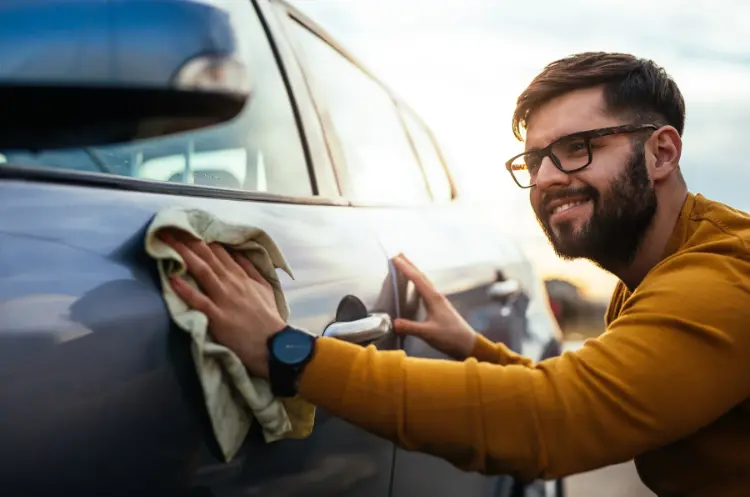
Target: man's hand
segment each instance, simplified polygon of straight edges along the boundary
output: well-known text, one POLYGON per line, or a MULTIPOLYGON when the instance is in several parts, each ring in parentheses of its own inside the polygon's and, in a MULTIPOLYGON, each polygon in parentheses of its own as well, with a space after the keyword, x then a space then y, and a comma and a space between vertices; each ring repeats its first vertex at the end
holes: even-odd
POLYGON ((268 378, 268 355, 266 342, 269 336, 283 328, 285 324, 278 312, 272 287, 247 258, 234 252, 230 253, 219 244, 209 245, 182 232, 161 232, 160 238, 178 252, 185 262, 188 271, 196 280, 202 291, 197 291, 178 277, 172 277, 171 282, 175 293, 191 307, 202 312, 208 317, 209 329, 218 342, 232 350, 240 359, 251 373, 264 378, 268 378))
POLYGON ((445 296, 439 293, 430 280, 403 255, 399 255, 393 259, 394 264, 404 275, 407 279, 413 282, 417 291, 423 299, 427 313, 427 321, 419 322, 402 319, 395 320, 394 328, 397 333, 419 337, 438 350, 456 359, 462 360, 468 357, 473 349, 476 339, 476 333, 471 327, 460 315, 450 303, 445 296))

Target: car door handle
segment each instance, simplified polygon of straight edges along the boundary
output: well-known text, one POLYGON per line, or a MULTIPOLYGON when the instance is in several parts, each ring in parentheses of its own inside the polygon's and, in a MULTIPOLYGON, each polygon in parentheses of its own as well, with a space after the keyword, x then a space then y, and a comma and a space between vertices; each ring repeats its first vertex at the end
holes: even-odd
POLYGON ((492 284, 487 291, 489 298, 496 301, 506 301, 511 297, 521 292, 521 287, 518 281, 514 279, 509 279, 507 280, 499 281, 492 284))
POLYGON ((377 340, 392 332, 393 326, 391 317, 386 313, 373 313, 364 318, 350 321, 340 321, 334 322, 328 325, 323 332, 323 336, 327 337, 336 338, 345 341, 360 344, 377 340))

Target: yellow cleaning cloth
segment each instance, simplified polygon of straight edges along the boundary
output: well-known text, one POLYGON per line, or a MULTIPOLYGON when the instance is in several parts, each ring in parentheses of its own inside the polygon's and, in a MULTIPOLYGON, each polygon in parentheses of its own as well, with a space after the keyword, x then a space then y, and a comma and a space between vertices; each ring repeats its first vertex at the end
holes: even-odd
POLYGON ((216 438, 227 462, 236 455, 248 432, 253 417, 261 424, 265 440, 269 442, 285 438, 303 438, 308 436, 313 428, 315 412, 314 406, 300 398, 283 399, 273 397, 268 381, 255 377, 250 377, 238 357, 230 350, 214 341, 208 330, 208 321, 205 314, 189 307, 174 293, 168 280, 171 275, 181 275, 185 281, 197 288, 195 281, 185 272, 185 265, 180 255, 156 236, 158 231, 167 228, 182 230, 208 243, 217 242, 241 252, 252 262, 273 287, 277 306, 283 320, 288 320, 289 309, 275 269, 282 269, 293 278, 292 272, 277 245, 263 230, 254 227, 227 224, 203 210, 174 208, 162 211, 153 218, 145 237, 145 250, 157 262, 162 288, 162 292, 172 319, 192 337, 192 356, 201 383, 206 404, 216 438))

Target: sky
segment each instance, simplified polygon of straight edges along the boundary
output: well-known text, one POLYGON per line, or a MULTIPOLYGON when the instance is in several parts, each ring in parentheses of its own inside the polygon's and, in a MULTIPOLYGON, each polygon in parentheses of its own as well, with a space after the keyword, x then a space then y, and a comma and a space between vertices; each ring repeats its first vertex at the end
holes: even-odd
POLYGON ((576 52, 598 50, 626 52, 655 60, 676 80, 686 100, 687 116, 681 165, 690 190, 750 212, 750 198, 743 194, 750 182, 750 169, 744 167, 745 144, 750 136, 750 4, 733 0, 689 4, 675 0, 570 0, 563 2, 548 0, 503 1, 497 0, 292 0, 294 4, 338 39, 381 79, 415 108, 433 129, 449 159, 465 196, 488 209, 496 223, 520 242, 543 276, 562 276, 581 284, 592 297, 606 299, 617 279, 585 261, 564 262, 556 258, 535 219, 528 201, 528 192, 517 188, 502 165, 505 159, 523 150, 523 145, 513 137, 510 124, 516 98, 536 74, 550 61, 576 52))

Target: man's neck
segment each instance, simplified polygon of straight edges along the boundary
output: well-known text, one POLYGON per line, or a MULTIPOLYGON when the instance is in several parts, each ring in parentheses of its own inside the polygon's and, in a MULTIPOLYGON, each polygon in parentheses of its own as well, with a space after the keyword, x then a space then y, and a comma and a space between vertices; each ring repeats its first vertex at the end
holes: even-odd
POLYGON ((687 189, 680 189, 660 200, 657 209, 653 222, 647 231, 632 263, 620 270, 611 271, 632 291, 635 289, 656 264, 662 260, 668 242, 673 233, 681 211, 688 194, 687 189))

